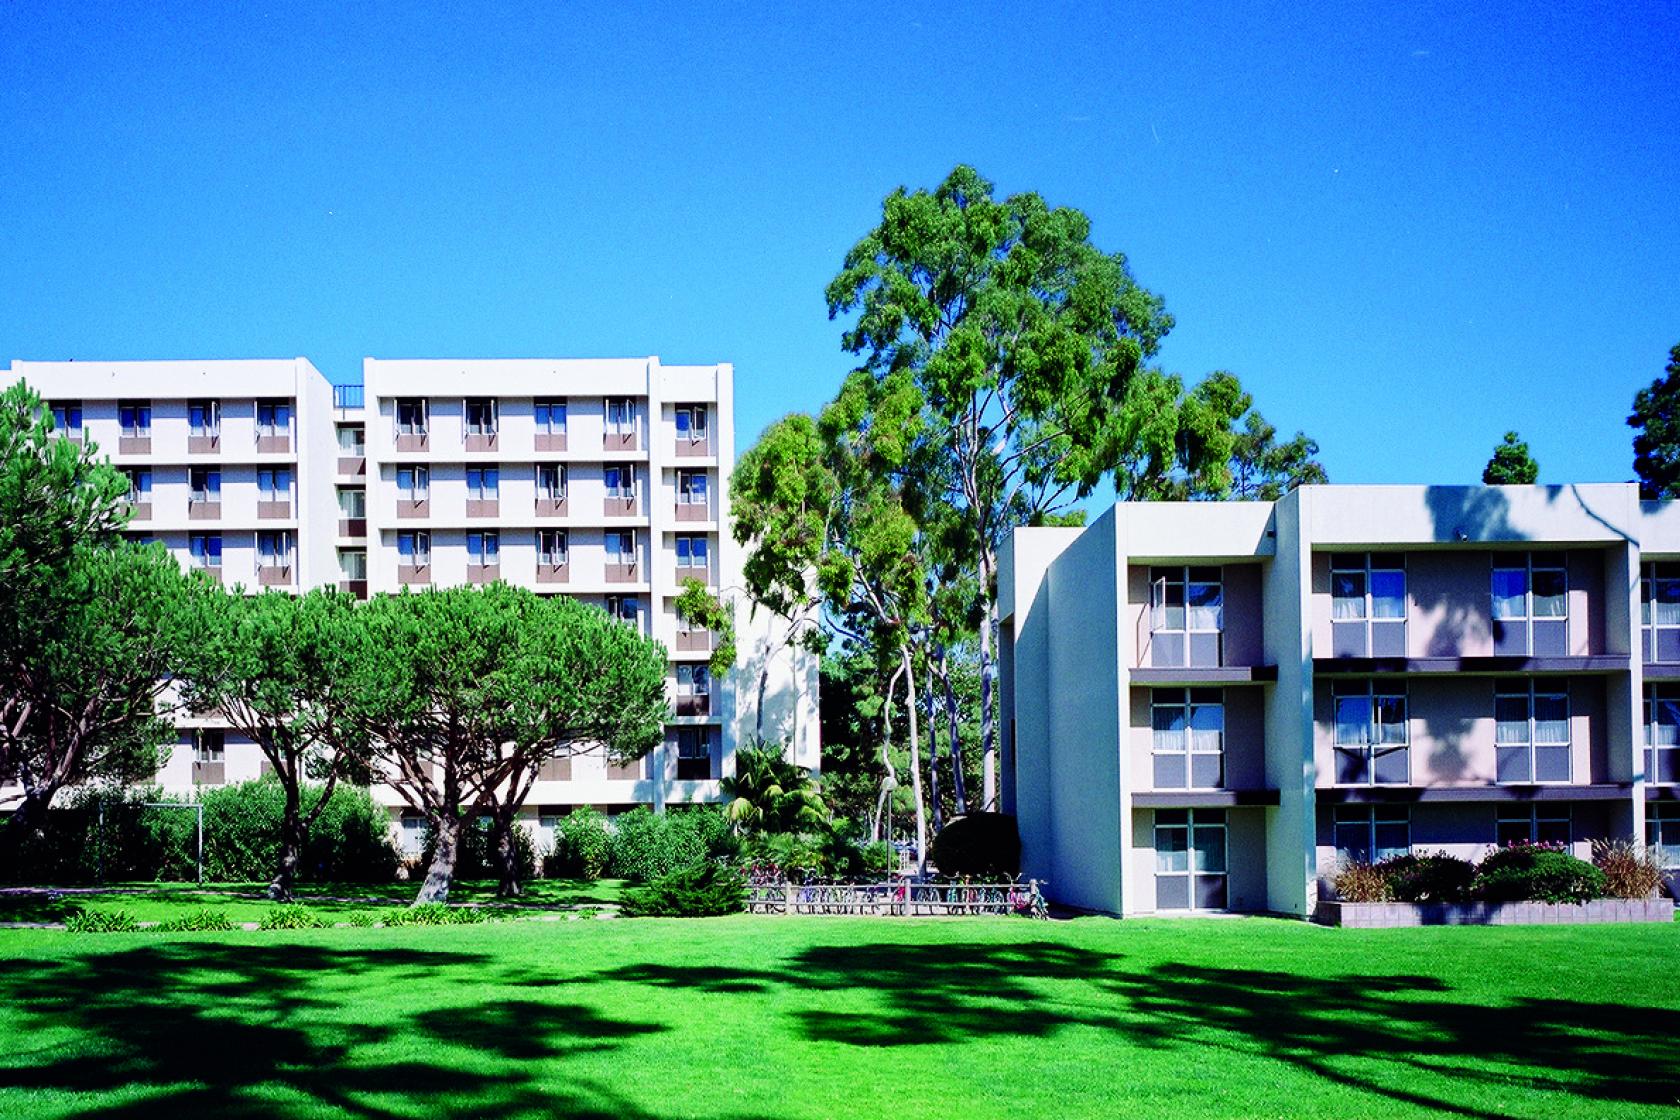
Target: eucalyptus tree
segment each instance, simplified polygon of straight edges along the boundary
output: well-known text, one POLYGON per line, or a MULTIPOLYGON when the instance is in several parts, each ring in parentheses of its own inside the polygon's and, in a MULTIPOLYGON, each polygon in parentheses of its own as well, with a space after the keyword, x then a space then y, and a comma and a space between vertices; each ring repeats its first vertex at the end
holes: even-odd
POLYGON ((213 600, 208 635, 184 692, 193 709, 217 712, 261 750, 284 796, 278 862, 267 893, 276 900, 291 900, 307 833, 343 779, 365 784, 369 779, 368 727, 356 717, 360 709, 359 672, 369 653, 366 628, 358 624, 355 599, 333 588, 315 588, 301 596, 271 590, 255 596, 223 595, 213 600), (303 794, 305 780, 322 784, 318 797, 306 807, 303 794))
POLYGON ((1006 533, 1017 524, 1042 523, 1116 473, 1143 444, 1170 455, 1179 430, 1163 431, 1158 407, 1180 395, 1146 366, 1173 323, 1160 298, 1135 282, 1123 254, 1102 252, 1090 243, 1090 219, 1075 209, 1049 207, 1035 192, 994 200, 993 185, 971 167, 958 166, 935 191, 898 189, 884 201, 881 222, 851 249, 826 293, 830 315, 856 314, 842 339, 847 351, 863 356, 867 373, 880 380, 907 375, 920 392, 933 444, 946 456, 952 499, 972 519, 973 567, 981 592, 983 807, 996 807, 995 641, 997 552, 1006 533))
POLYGON ((1273 502, 1300 485, 1327 483, 1326 469, 1317 460, 1318 444, 1299 430, 1290 440, 1279 442, 1277 429, 1253 406, 1253 398, 1230 371, 1215 371, 1185 392, 1175 376, 1152 373, 1148 376, 1163 378, 1166 386, 1157 414, 1159 430, 1171 440, 1149 441, 1151 448, 1134 457, 1122 475, 1130 488, 1121 495, 1138 500, 1190 500, 1214 496, 1273 502))
POLYGON ((664 649, 595 607, 497 583, 480 588, 455 588, 377 597, 358 612, 367 624, 368 655, 360 685, 360 715, 375 738, 375 756, 385 780, 430 824, 435 851, 416 902, 446 901, 465 826, 479 813, 489 810, 503 832, 503 890, 518 890, 508 876, 512 822, 544 763, 599 744, 618 762, 641 757, 661 740, 667 713, 664 649))
POLYGON ((1626 424, 1635 429, 1633 466, 1640 486, 1641 497, 1647 499, 1672 499, 1680 496, 1680 343, 1670 349, 1665 375, 1637 392, 1626 424))

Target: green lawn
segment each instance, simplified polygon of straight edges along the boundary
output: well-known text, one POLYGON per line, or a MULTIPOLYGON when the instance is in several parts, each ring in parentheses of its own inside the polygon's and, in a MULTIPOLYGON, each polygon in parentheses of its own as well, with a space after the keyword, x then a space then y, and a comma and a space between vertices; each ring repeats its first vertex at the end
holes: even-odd
POLYGON ((1445 1112, 1474 1117, 1674 1116, 1680 1096, 1680 927, 1657 926, 1341 931, 1271 920, 1129 921, 778 919, 743 917, 700 921, 616 920, 391 930, 337 929, 286 934, 72 935, 54 931, 0 932, 0 1115, 570 1116, 756 1118, 835 1117, 1385 1116, 1445 1112))

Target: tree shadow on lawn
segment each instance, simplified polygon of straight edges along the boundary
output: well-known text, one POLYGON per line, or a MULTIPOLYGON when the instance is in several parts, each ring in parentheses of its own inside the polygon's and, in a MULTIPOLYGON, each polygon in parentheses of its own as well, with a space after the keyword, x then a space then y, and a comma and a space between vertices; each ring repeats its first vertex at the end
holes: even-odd
POLYGON ((643 964, 607 971, 602 979, 724 993, 858 992, 867 1006, 857 1011, 810 1007, 790 1011, 806 1039, 867 1047, 949 1044, 1006 1036, 1046 1039, 1074 1026, 1112 1031, 1131 1046, 1201 1052, 1211 1047, 1229 1054, 1228 1065, 1255 1057, 1275 1059, 1338 1085, 1428 1109, 1479 1117, 1501 1116, 1457 1098, 1463 1086, 1518 1087, 1591 1100, 1672 1106, 1680 1094, 1680 1011, 1526 996, 1488 1006, 1430 976, 1324 976, 1165 962, 1145 968, 1129 968, 1122 955, 1053 944, 815 945, 773 970, 643 964))
POLYGON ((313 1116, 326 1109, 357 1117, 508 1115, 651 1118, 610 1087, 571 1077, 559 1091, 537 1079, 568 1055, 610 1049, 631 1038, 668 1029, 661 1025, 617 1020, 582 1005, 492 1000, 358 1022, 353 1002, 392 986, 437 979, 440 970, 461 970, 494 982, 497 959, 483 954, 396 948, 340 949, 306 944, 262 945, 185 941, 43 960, 10 960, 0 975, 0 998, 14 1017, 11 1045, 0 1056, 0 1082, 6 1089, 94 1095, 76 1116, 313 1116), (76 1032, 73 1040, 31 1042, 58 1028, 76 1032), (351 976, 374 976, 376 985, 345 986, 351 976), (408 1044, 389 1060, 379 1050, 392 1042, 408 1044), (107 1104, 99 1095, 136 1098, 107 1104))

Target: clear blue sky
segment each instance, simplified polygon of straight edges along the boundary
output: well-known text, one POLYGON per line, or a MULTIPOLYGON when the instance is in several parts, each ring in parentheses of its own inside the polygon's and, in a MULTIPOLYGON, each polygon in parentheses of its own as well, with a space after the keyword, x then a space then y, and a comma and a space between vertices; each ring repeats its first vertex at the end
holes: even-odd
POLYGON ((762 8, 541 4, 520 15, 448 5, 110 5, 10 0, 0 5, 0 359, 309 356, 335 381, 358 379, 362 356, 660 355, 669 362, 735 362, 742 445, 781 412, 820 406, 848 367, 821 290, 895 184, 933 186, 957 161, 974 163, 1006 192, 1031 189, 1091 214, 1098 245, 1128 253, 1139 281, 1163 294, 1178 321, 1162 359, 1186 375, 1233 369, 1280 428, 1314 434, 1335 481, 1472 481, 1507 426, 1529 438, 1548 481, 1630 478, 1628 403, 1680 340, 1680 5, 1415 5, 1186 11, 1175 5, 1014 6, 797 4, 762 8))

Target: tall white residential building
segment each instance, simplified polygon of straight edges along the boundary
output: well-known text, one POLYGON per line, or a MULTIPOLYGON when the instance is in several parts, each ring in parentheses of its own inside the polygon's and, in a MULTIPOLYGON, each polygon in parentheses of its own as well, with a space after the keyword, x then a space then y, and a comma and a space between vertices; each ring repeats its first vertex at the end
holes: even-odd
MULTIPOLYGON (((305 588, 332 583, 358 595, 500 581, 597 604, 667 647, 673 716, 662 747, 624 768, 590 753, 549 764, 528 802, 529 823, 547 833, 559 815, 582 803, 609 809, 717 800, 739 744, 756 733, 761 677, 766 738, 787 741, 791 758, 810 769, 819 765, 816 659, 787 643, 787 623, 750 609, 741 592, 741 555, 728 534, 728 484, 734 457, 732 366, 665 366, 657 359, 365 360, 363 385, 334 387, 302 358, 282 361, 14 362, 8 381, 22 378, 48 400, 68 437, 90 439, 133 479, 133 536, 162 540, 185 564, 213 571, 228 586, 305 588), (707 668, 714 636, 679 622, 672 601, 691 577, 737 603, 739 655, 735 671, 715 681, 707 668)), ((228 730, 188 722, 159 780, 177 790, 256 777, 263 768, 260 752, 228 730)), ((418 842, 418 821, 405 820, 405 841, 418 842)), ((394 790, 375 792, 400 815, 394 790)))

